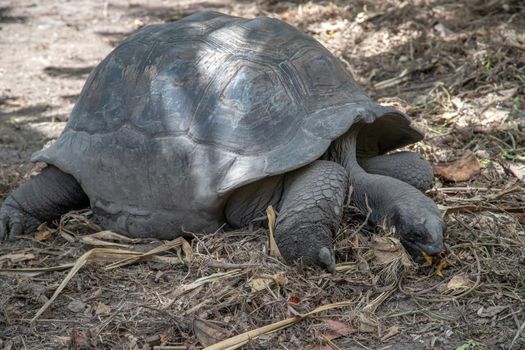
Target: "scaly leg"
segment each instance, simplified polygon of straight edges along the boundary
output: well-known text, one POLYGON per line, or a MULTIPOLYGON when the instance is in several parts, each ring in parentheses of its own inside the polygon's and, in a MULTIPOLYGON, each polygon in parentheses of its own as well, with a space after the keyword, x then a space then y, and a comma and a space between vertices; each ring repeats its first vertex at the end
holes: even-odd
POLYGON ((65 173, 53 166, 47 166, 41 173, 22 185, 7 197, 0 209, 0 240, 12 239, 19 235, 32 233, 43 221, 50 221, 57 218, 71 210, 86 208, 89 204, 88 198, 77 181, 70 175, 65 173))

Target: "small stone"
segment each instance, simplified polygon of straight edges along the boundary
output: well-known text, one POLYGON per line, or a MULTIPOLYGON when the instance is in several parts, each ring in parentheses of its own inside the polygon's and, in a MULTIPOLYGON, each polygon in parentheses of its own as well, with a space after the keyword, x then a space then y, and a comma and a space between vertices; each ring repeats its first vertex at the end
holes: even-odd
POLYGON ((77 313, 81 312, 85 309, 86 305, 85 303, 79 300, 74 300, 68 304, 67 308, 71 311, 77 313))

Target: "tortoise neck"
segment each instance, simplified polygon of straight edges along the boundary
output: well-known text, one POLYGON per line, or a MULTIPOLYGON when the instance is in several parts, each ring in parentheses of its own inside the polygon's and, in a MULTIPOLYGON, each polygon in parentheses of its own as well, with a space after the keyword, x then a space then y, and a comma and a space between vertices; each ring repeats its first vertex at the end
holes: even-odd
POLYGON ((357 161, 357 137, 362 126, 360 125, 355 125, 345 134, 335 141, 334 141, 330 150, 330 159, 342 165, 347 171, 350 177, 367 175, 366 173, 357 161))

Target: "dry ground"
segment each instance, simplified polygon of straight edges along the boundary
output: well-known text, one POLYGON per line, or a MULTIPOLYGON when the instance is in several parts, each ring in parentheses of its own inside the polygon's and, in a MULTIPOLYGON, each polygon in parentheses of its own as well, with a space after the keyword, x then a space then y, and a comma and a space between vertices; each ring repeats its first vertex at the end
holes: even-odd
POLYGON ((362 219, 350 206, 336 241, 339 271, 333 276, 318 270, 287 267, 267 255, 266 231, 250 231, 197 235, 190 243, 151 255, 107 271, 106 266, 120 257, 101 253, 92 255, 35 323, 28 322, 51 297, 78 258, 94 247, 107 247, 108 242, 121 244, 112 248, 147 252, 160 243, 132 242, 87 235, 100 230, 89 222, 89 211, 65 216, 57 227, 43 228, 37 236, 0 245, 0 349, 98 348, 116 349, 193 348, 307 312, 325 304, 349 300, 348 305, 316 314, 286 329, 260 336, 244 345, 249 349, 482 349, 525 349, 525 190, 525 5, 522 1, 368 0, 325 2, 162 1, 114 0, 1 0, 0 7, 0 199, 31 174, 30 154, 58 136, 88 73, 127 34, 146 24, 174 20, 198 10, 210 9, 243 16, 271 15, 289 22, 316 37, 346 64, 363 87, 383 104, 391 104, 407 112, 427 134, 425 141, 413 147, 433 162, 440 177, 430 193, 443 210, 449 227, 446 239, 449 253, 440 278, 433 269, 407 260, 393 238, 375 235, 359 225, 362 219), (461 159, 445 167, 442 162, 461 159))

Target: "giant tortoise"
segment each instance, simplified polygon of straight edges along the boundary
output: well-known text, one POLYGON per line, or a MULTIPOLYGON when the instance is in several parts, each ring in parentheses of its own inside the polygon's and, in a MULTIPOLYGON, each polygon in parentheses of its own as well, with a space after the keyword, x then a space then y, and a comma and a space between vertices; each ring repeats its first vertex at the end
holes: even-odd
POLYGON ((420 155, 410 152, 386 153, 422 139, 423 135, 411 126, 408 117, 393 108, 381 106, 372 101, 335 57, 312 37, 277 19, 266 17, 247 19, 210 12, 194 14, 173 23, 149 25, 131 35, 111 52, 89 76, 63 132, 53 145, 34 154, 32 161, 47 162, 47 167, 12 193, 4 202, 0 212, 0 238, 4 239, 33 232, 40 223, 52 220, 71 210, 91 206, 94 218, 102 227, 134 237, 174 238, 187 232, 214 232, 225 224, 229 228, 243 227, 262 215, 270 204, 279 212, 274 234, 281 253, 287 262, 321 266, 332 272, 336 268, 331 239, 342 221, 343 207, 350 187, 352 203, 366 213, 372 225, 385 224, 394 227, 402 243, 412 252, 434 255, 442 250, 445 224, 435 203, 423 193, 432 184, 432 169, 420 155))

